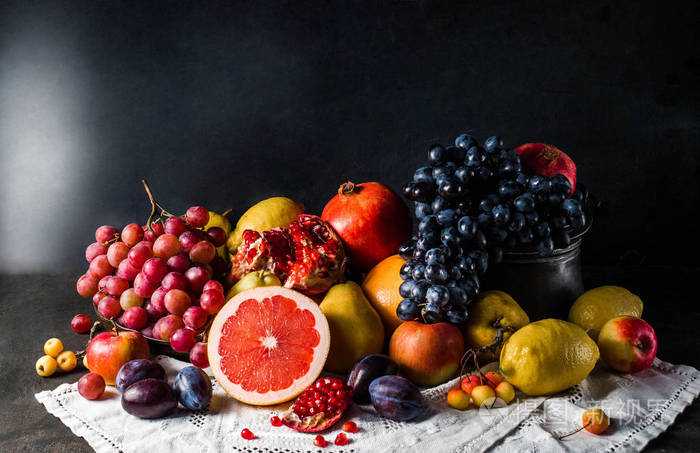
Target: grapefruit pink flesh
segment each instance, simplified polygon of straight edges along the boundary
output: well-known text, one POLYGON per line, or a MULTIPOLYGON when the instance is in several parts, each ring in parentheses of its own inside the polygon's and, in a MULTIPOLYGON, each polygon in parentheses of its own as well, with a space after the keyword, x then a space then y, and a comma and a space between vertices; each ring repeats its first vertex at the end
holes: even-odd
POLYGON ((234 398, 245 403, 260 405, 270 405, 288 401, 300 393, 318 377, 325 363, 330 343, 330 334, 328 324, 317 304, 307 297, 295 291, 281 287, 260 287, 240 293, 228 302, 215 318, 209 333, 208 352, 211 369, 219 384, 234 398))

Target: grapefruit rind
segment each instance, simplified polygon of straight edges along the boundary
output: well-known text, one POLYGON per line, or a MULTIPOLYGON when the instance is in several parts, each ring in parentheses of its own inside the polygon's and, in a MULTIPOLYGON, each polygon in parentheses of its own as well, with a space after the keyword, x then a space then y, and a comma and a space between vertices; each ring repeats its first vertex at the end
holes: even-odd
POLYGON ((309 385, 313 384, 323 369, 330 347, 330 331, 328 323, 323 313, 315 302, 306 296, 296 291, 279 286, 272 287, 261 287, 243 291, 228 301, 215 318, 210 329, 207 350, 210 366, 213 374, 219 385, 233 398, 244 403, 259 406, 267 406, 279 404, 290 400, 302 393, 309 385), (306 373, 302 376, 296 379, 285 389, 263 393, 245 390, 241 385, 231 381, 221 368, 220 364, 221 358, 218 351, 222 335, 218 335, 229 318, 235 316, 242 302, 253 299, 259 302, 274 296, 282 296, 293 300, 301 310, 307 310, 313 314, 315 322, 314 326, 320 337, 320 341, 313 349, 313 358, 306 373))

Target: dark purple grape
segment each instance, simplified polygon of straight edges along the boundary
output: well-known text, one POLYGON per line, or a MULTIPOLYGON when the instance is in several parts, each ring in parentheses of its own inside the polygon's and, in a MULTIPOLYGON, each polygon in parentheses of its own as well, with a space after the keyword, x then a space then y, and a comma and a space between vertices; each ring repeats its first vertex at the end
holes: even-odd
POLYGON ((434 167, 433 172, 434 181, 438 182, 446 178, 454 175, 457 167, 455 163, 451 162, 446 162, 446 163, 436 167, 434 167))
POLYGON ((414 268, 416 264, 416 261, 409 260, 404 263, 400 269, 399 273, 402 279, 406 280, 407 279, 411 278, 414 268))
POLYGON ((414 185, 413 181, 409 183, 407 183, 402 186, 402 194, 407 198, 412 200, 412 192, 414 185))
POLYGON ((456 178, 461 182, 464 184, 468 184, 471 178, 472 173, 471 173, 469 168, 464 166, 461 166, 456 169, 455 174, 456 178))
POLYGON ((465 158, 465 162, 467 166, 471 167, 475 167, 479 166, 483 163, 486 158, 486 155, 483 149, 482 149, 477 146, 473 146, 467 150, 465 158))
POLYGON ((423 233, 431 231, 436 231, 440 229, 440 225, 435 215, 428 215, 420 221, 418 225, 418 229, 419 233, 423 233))
POLYGON ((550 179, 546 176, 542 175, 535 175, 530 178, 528 185, 529 189, 534 193, 546 193, 550 191, 551 185, 550 179))
POLYGON ((478 230, 474 237, 472 241, 473 243, 476 247, 481 249, 485 248, 488 244, 488 240, 485 234, 480 230, 478 230))
POLYGON ((518 239, 519 243, 525 245, 529 245, 533 243, 534 239, 534 235, 531 228, 527 228, 518 233, 518 239))
POLYGON ((447 156, 448 160, 457 164, 461 164, 464 160, 466 155, 466 149, 461 147, 455 146, 451 146, 446 148, 447 156))
POLYGON ((498 225, 503 225, 507 224, 510 218, 510 214, 511 214, 510 210, 507 206, 502 204, 497 204, 492 210, 492 218, 494 223, 498 225))
POLYGON ((538 253, 542 256, 549 256, 553 253, 554 249, 554 244, 552 238, 548 237, 543 239, 537 243, 537 247, 538 253))
POLYGON ((460 234, 454 226, 448 226, 442 230, 440 238, 441 242, 447 247, 452 248, 459 246, 461 241, 460 234))
POLYGON ((450 303, 454 306, 460 306, 466 304, 468 298, 468 294, 464 289, 459 286, 448 286, 449 294, 449 299, 450 303))
POLYGON ((488 253, 482 250, 475 250, 468 253, 467 257, 471 259, 473 262, 477 273, 481 274, 485 273, 488 268, 488 253))
POLYGON ((484 149, 488 152, 493 152, 502 147, 503 143, 501 137, 496 135, 497 136, 492 136, 487 138, 484 142, 484 149))
POLYGON ((204 371, 197 367, 193 366, 187 366, 180 370, 173 383, 173 389, 178 400, 185 407, 191 410, 200 410, 207 406, 212 396, 212 384, 210 378, 204 371))
POLYGON ((466 149, 468 149, 472 146, 476 145, 478 143, 468 134, 464 133, 459 136, 455 139, 455 146, 466 149))
POLYGON ((442 164, 446 162, 447 158, 446 151, 442 145, 436 144, 430 147, 428 151, 428 162, 433 166, 437 166, 442 164))
POLYGON ((535 199, 531 192, 526 192, 518 196, 517 196, 513 202, 515 209, 521 212, 527 212, 532 211, 535 207, 535 199))
POLYGON ((164 368, 159 364, 147 359, 135 359, 124 364, 120 369, 115 380, 115 385, 118 391, 122 392, 129 386, 138 381, 149 378, 165 380, 166 376, 164 368))
POLYGON ((407 298, 409 298, 415 285, 415 281, 411 279, 406 279, 400 284, 399 289, 399 293, 402 297, 407 298))
POLYGON ((122 408, 128 413, 135 416, 148 419, 164 417, 174 411, 178 404, 178 401, 173 390, 165 381, 159 379, 150 378, 138 381, 126 388, 122 394, 121 401, 122 408))
POLYGON ((398 251, 399 256, 405 260, 411 259, 412 255, 415 245, 415 240, 412 239, 400 245, 398 251))
POLYGON ((458 307, 460 308, 453 307, 452 309, 446 312, 447 319, 450 323, 458 325, 462 324, 467 321, 468 316, 468 312, 466 307, 458 307))
POLYGON ((424 400, 418 388, 412 383, 406 379, 395 375, 385 375, 372 381, 369 386, 369 392, 373 406, 378 413, 383 417, 396 421, 407 421, 415 418, 420 415, 424 408, 424 400))
POLYGON ((421 314, 424 321, 428 324, 432 324, 442 322, 444 319, 444 315, 442 309, 438 305, 427 303, 423 308, 421 314))
POLYGON ((407 298, 401 301, 397 307, 396 312, 398 318, 404 321, 408 321, 415 320, 419 316, 420 312, 420 308, 418 304, 413 299, 407 298))
POLYGON ((446 249, 438 247, 437 248, 433 248, 427 251, 425 256, 425 260, 426 264, 430 265, 435 264, 446 264, 447 258, 446 249))
POLYGON ((552 237, 556 248, 564 248, 568 247, 571 243, 571 239, 569 234, 566 230, 562 230, 556 232, 552 237))
POLYGON ((549 237, 551 234, 551 228, 548 222, 546 221, 542 221, 535 225, 534 229, 533 227, 533 232, 536 237, 543 238, 549 237))
POLYGON ((447 281, 450 276, 447 270, 443 264, 428 264, 425 269, 425 277, 429 282, 434 283, 443 283, 447 281))
POLYGON ((471 239, 475 236, 477 229, 477 225, 475 221, 471 217, 467 216, 463 216, 458 222, 457 228, 459 233, 466 239, 471 239))
POLYGON ((424 302, 427 290, 431 285, 427 280, 421 279, 423 280, 416 281, 411 293, 411 299, 420 303, 424 302))
POLYGON ((369 387, 372 381, 383 376, 396 374, 398 371, 398 365, 388 356, 381 354, 370 354, 359 360, 352 368, 347 379, 346 383, 352 390, 352 398, 355 403, 362 404, 369 404, 371 400, 369 391, 369 387))
POLYGON ((422 167, 417 169, 414 173, 413 181, 416 182, 422 181, 426 181, 432 183, 433 181, 433 171, 432 167, 422 167))
POLYGON ((411 275, 413 280, 421 280, 426 277, 425 276, 425 271, 426 267, 425 265, 421 263, 417 263, 413 268, 412 274, 411 275))
POLYGON ((451 225, 457 218, 457 214, 455 210, 451 209, 445 209, 436 213, 436 217, 439 224, 444 226, 447 225, 451 225))
POLYGON ((431 206, 433 213, 437 213, 443 210, 443 209, 447 209, 448 207, 449 202, 443 198, 439 196, 432 201, 431 206))
POLYGON ((526 224, 526 219, 524 214, 517 212, 512 216, 507 228, 510 232, 518 232, 522 230, 526 224))
POLYGON ((423 202, 431 202, 435 192, 434 184, 426 181, 421 181, 419 182, 413 183, 410 194, 410 199, 414 201, 423 202))

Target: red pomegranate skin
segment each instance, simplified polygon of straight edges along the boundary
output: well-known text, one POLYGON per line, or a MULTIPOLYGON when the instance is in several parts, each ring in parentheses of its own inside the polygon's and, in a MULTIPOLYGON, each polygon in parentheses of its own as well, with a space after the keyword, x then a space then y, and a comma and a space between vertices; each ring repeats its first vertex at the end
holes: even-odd
POLYGON ((371 182, 356 184, 349 182, 342 185, 335 196, 325 205, 321 218, 331 225, 344 243, 349 259, 349 266, 358 271, 368 271, 386 257, 395 254, 400 244, 408 240, 412 231, 412 223, 410 213, 407 206, 397 194, 381 183, 371 182))
POLYGON ((561 174, 567 177, 571 184, 571 195, 575 191, 576 183, 576 166, 573 160, 565 153, 552 145, 541 143, 528 143, 520 146, 515 149, 516 153, 520 156, 522 171, 526 174, 530 176, 537 174, 544 175, 550 177, 556 174, 561 174))

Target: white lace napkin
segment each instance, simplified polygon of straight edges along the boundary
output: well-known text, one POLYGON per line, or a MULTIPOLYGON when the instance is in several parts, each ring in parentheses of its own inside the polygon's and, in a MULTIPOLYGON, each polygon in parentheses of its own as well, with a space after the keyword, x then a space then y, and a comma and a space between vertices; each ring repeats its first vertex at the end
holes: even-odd
MULTIPOLYGON (((271 416, 281 414, 290 404, 269 408, 252 407, 233 400, 215 383, 212 401, 208 408, 196 413, 179 408, 175 414, 160 420, 141 420, 122 411, 118 393, 111 387, 99 401, 87 401, 77 394, 77 384, 63 384, 51 391, 44 391, 35 395, 51 414, 57 417, 77 435, 82 437, 98 452, 216 452, 285 453, 318 451, 329 452, 428 452, 533 451, 639 451, 651 440, 667 429, 700 392, 700 372, 691 367, 671 365, 657 359, 650 369, 634 375, 618 375, 600 365, 585 381, 566 392, 549 398, 529 398, 519 393, 517 402, 501 408, 460 411, 449 408, 444 401, 445 393, 456 385, 456 380, 422 392, 429 405, 424 415, 412 422, 398 423, 378 417, 370 407, 353 406, 345 418, 357 422, 360 432, 346 434, 351 441, 341 448, 332 444, 342 425, 323 433, 329 445, 321 450, 313 445, 314 435, 296 432, 286 427, 273 427, 269 421, 271 416), (598 437, 582 431, 559 442, 559 436, 580 426, 581 414, 588 407, 602 407, 612 418, 612 427, 607 434, 598 437), (239 434, 244 427, 250 429, 257 437, 246 441, 239 434)), ((156 359, 164 366, 171 380, 186 363, 159 355, 156 359)))

